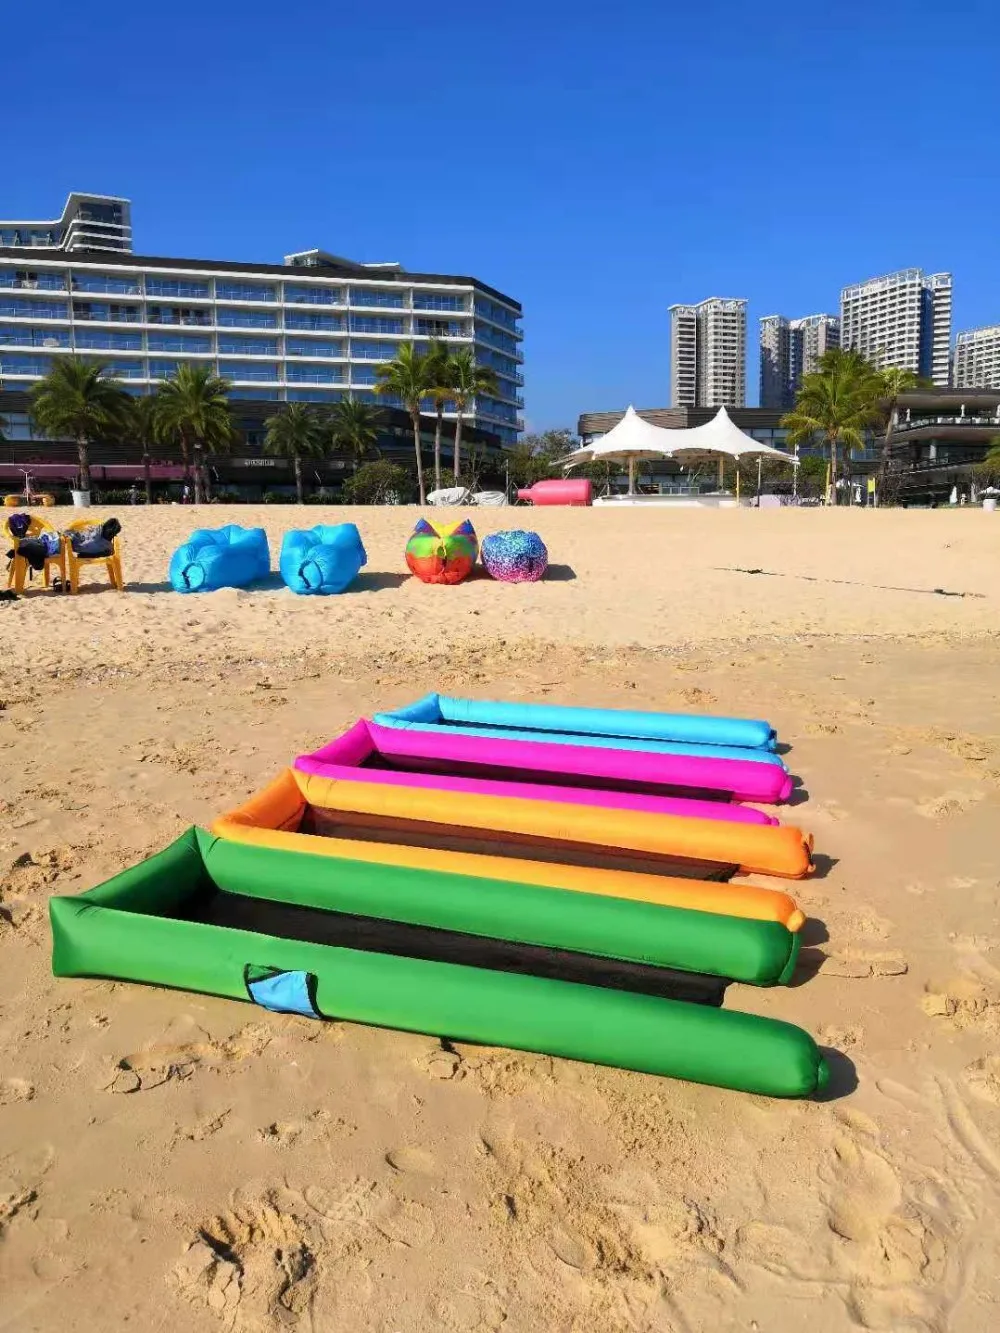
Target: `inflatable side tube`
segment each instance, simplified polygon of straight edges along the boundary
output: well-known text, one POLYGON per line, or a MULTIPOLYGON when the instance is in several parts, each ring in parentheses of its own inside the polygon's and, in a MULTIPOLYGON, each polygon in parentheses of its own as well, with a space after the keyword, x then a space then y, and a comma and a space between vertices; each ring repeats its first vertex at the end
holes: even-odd
POLYGON ((242 845, 218 839, 208 846, 203 858, 212 882, 226 893, 483 937, 710 975, 756 985, 783 984, 792 974, 798 952, 798 937, 776 922, 736 918, 595 895, 582 895, 495 879, 480 879, 324 857, 242 845))
POLYGON ((596 1062, 771 1096, 806 1097, 824 1089, 830 1074, 814 1041, 802 1030, 783 1022, 650 996, 543 978, 317 944, 150 914, 161 893, 167 911, 176 909, 178 895, 190 897, 191 881, 199 881, 198 855, 179 851, 184 886, 179 888, 170 865, 153 858, 127 873, 130 882, 113 881, 91 894, 50 899, 54 971, 57 976, 95 976, 149 983, 246 1000, 246 968, 254 966, 305 974, 311 979, 317 1011, 323 1016, 596 1062))
POLYGON ((779 922, 793 933, 799 931, 806 918, 793 899, 784 892, 752 885, 676 878, 652 874, 486 855, 295 832, 306 808, 292 774, 288 771, 240 809, 215 821, 211 831, 220 838, 256 847, 359 861, 374 865, 416 868, 443 875, 463 875, 478 879, 495 879, 677 907, 711 914, 779 922))
POLYGON ((724 759, 772 766, 785 773, 785 766, 780 756, 767 750, 716 745, 690 744, 678 742, 591 734, 586 736, 560 732, 546 732, 479 725, 405 721, 385 713, 376 713, 373 720, 381 726, 403 726, 428 731, 440 730, 469 736, 526 741, 544 744, 581 745, 621 750, 703 758, 724 759))
POLYGON ((596 735, 761 749, 772 751, 776 748, 776 732, 766 721, 695 714, 681 714, 478 700, 438 696, 442 719, 446 723, 587 736, 596 735))
POLYGON ((400 724, 417 723, 441 724, 442 718, 438 693, 430 693, 411 704, 394 710, 389 716, 400 719, 400 724))
POLYGON ((777 819, 749 806, 685 798, 666 798, 632 793, 464 778, 425 773, 368 770, 318 761, 313 755, 302 755, 295 758, 293 767, 304 773, 333 780, 361 780, 381 785, 405 788, 418 787, 423 789, 515 799, 548 801, 578 806, 588 806, 637 811, 652 815, 670 815, 757 825, 778 825, 777 819))
POLYGON ((396 788, 360 781, 333 781, 292 770, 305 802, 324 811, 441 827, 452 835, 471 830, 483 841, 541 842, 550 847, 593 848, 679 862, 735 865, 744 873, 772 874, 788 878, 802 878, 811 871, 812 838, 798 828, 749 825, 667 815, 652 816, 640 812, 453 793, 444 802, 439 793, 419 788, 396 788))
MULTIPOLYGON (((407 767, 440 769, 446 763, 455 774, 613 788, 659 795, 708 795, 721 799, 777 803, 788 799, 793 789, 793 779, 781 766, 712 758, 708 759, 585 745, 567 745, 460 734, 449 728, 386 727, 373 720, 365 725, 379 753, 407 767)), ((326 757, 323 749, 315 757, 326 757)))
POLYGON ((775 818, 753 808, 727 803, 684 798, 673 798, 581 787, 570 787, 457 776, 446 773, 421 773, 361 768, 366 760, 379 753, 366 726, 363 722, 315 753, 296 757, 293 766, 304 773, 336 780, 359 780, 392 786, 411 787, 522 799, 554 801, 566 804, 637 810, 653 815, 664 814, 766 825, 778 824, 775 818))

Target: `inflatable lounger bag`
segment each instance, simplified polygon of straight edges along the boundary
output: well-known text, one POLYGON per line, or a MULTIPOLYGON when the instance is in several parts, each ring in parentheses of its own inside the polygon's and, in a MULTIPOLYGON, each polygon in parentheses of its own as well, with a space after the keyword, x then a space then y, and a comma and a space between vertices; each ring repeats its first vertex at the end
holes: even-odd
POLYGON ((418 522, 406 546, 405 559, 410 572, 423 582, 454 585, 468 577, 476 562, 479 550, 477 537, 472 523, 468 520, 448 524, 430 521, 422 518, 418 522))
POLYGON ((368 561, 357 526, 351 522, 337 525, 318 525, 309 530, 290 531, 284 536, 279 561, 279 567, 283 582, 297 594, 335 594, 343 592, 354 582, 360 570, 368 561))
POLYGON ((169 564, 169 580, 174 590, 179 592, 212 591, 225 587, 241 587, 267 576, 270 571, 270 555, 266 533, 263 528, 245 529, 237 525, 227 525, 218 529, 202 529, 194 531, 187 542, 174 552, 169 564))

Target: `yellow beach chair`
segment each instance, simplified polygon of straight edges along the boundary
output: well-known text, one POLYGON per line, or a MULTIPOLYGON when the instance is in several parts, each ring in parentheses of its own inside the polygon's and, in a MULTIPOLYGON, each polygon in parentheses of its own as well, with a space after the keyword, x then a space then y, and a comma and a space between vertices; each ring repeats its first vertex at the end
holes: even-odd
POLYGON ((87 566, 103 565, 106 569, 111 586, 120 591, 124 591, 124 586, 121 562, 121 546, 120 535, 116 535, 112 540, 112 554, 108 556, 79 556, 73 549, 69 537, 70 533, 97 526, 93 519, 79 519, 67 525, 64 531, 64 546, 68 572, 69 589, 72 594, 78 592, 80 569, 87 566))
MULTIPOLYGON (((25 582, 30 568, 26 559, 19 554, 20 539, 14 536, 9 527, 10 518, 6 518, 3 524, 3 536, 11 542, 14 552, 14 558, 9 567, 7 583, 8 588, 12 587, 17 594, 23 592, 25 582)), ((51 587, 51 573, 54 568, 61 576, 63 590, 66 585, 66 571, 65 554, 67 542, 60 541, 58 553, 46 557, 43 568, 43 579, 45 588, 51 587)), ((42 533, 56 533, 56 529, 48 521, 31 515, 26 537, 37 537, 42 533)))

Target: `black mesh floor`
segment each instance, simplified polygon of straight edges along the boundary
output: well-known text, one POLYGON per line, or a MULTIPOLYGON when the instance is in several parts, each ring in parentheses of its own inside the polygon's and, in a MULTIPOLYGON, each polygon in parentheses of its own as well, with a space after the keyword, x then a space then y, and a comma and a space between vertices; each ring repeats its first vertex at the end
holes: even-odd
POLYGON ((716 1007, 724 1003, 726 979, 645 964, 618 961, 570 951, 486 938, 451 931, 283 903, 216 890, 189 904, 183 915, 185 919, 287 939, 536 976, 658 996, 716 1007))

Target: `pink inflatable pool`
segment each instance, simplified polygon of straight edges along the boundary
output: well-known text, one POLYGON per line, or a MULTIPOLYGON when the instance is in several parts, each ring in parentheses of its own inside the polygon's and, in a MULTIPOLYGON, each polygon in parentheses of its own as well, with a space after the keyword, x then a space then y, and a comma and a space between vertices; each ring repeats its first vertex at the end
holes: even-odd
POLYGON ((768 802, 779 800, 790 777, 781 769, 748 761, 704 759, 662 754, 408 731, 361 720, 340 737, 311 754, 299 756, 294 762, 297 769, 321 777, 480 794, 571 803, 755 824, 775 824, 779 821, 760 811, 729 803, 733 797, 768 802), (715 799, 672 793, 705 792, 715 799))

